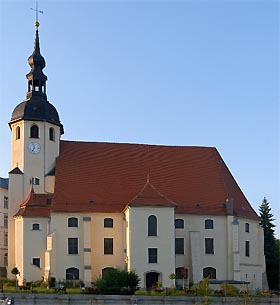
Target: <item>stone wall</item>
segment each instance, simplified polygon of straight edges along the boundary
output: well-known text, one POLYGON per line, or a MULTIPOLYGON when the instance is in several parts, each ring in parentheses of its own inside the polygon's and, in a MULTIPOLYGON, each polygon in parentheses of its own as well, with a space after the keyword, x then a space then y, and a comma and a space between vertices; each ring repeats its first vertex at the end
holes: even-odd
MULTIPOLYGON (((106 296, 102 295, 62 294, 14 294, 12 295, 6 294, 2 297, 9 297, 13 296, 15 301, 15 305, 200 305, 207 304, 206 300, 202 297, 169 296, 106 296)), ((279 304, 280 299, 276 297, 272 298, 235 298, 211 297, 208 304, 219 305, 249 305, 269 305, 267 304, 275 305, 279 304)))

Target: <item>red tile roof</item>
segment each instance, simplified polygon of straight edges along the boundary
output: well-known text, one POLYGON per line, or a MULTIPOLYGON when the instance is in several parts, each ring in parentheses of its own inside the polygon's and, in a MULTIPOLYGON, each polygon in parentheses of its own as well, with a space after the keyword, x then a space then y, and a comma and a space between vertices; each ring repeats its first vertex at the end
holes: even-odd
POLYGON ((49 217, 50 215, 51 205, 51 201, 53 197, 53 194, 35 194, 33 189, 32 189, 27 199, 20 205, 20 209, 19 210, 15 215, 15 217, 19 216, 32 217, 49 217))
POLYGON ((176 204, 176 213, 204 214, 213 215, 227 215, 226 202, 227 198, 233 198, 234 211, 235 215, 258 219, 257 215, 245 197, 216 149, 211 147, 172 146, 91 142, 61 141, 59 156, 56 163, 56 169, 55 190, 52 207, 52 211, 79 212, 121 212, 133 199, 143 203, 144 199, 139 197, 135 198, 146 184, 148 174, 151 184, 161 197, 176 204))

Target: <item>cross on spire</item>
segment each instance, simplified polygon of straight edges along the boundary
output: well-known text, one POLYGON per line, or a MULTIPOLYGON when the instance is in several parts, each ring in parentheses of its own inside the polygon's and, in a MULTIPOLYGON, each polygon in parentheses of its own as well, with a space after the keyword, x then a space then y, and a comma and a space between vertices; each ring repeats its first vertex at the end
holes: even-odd
POLYGON ((44 14, 43 13, 43 11, 42 10, 38 10, 38 1, 36 1, 36 6, 35 10, 34 8, 29 8, 32 10, 36 12, 36 17, 35 26, 38 31, 39 24, 40 26, 38 19, 38 13, 44 14))

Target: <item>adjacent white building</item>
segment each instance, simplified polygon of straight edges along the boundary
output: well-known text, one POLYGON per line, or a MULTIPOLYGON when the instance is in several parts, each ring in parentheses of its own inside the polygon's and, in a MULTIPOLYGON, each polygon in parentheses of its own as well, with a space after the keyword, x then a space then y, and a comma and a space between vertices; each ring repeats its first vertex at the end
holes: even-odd
POLYGON ((123 268, 136 271, 141 279, 141 288, 148 288, 159 282, 165 287, 171 286, 170 273, 176 273, 177 284, 181 285, 184 270, 187 282, 197 283, 204 277, 209 276, 214 281, 247 282, 252 289, 262 288, 262 278, 265 271, 263 249, 263 232, 259 224, 259 218, 237 184, 215 147, 172 146, 116 143, 64 141, 60 139, 64 131, 57 110, 47 101, 46 88, 47 77, 42 73, 46 63, 40 52, 38 26, 37 22, 34 50, 28 61, 32 70, 27 74, 28 88, 26 99, 15 107, 9 123, 12 137, 12 163, 9 177, 9 270, 16 266, 20 271, 20 279, 31 281, 54 277, 58 280, 80 280, 89 285, 110 268, 123 268))
POLYGON ((0 277, 5 277, 7 276, 8 254, 8 202, 8 178, 1 178, 0 176, 0 277))

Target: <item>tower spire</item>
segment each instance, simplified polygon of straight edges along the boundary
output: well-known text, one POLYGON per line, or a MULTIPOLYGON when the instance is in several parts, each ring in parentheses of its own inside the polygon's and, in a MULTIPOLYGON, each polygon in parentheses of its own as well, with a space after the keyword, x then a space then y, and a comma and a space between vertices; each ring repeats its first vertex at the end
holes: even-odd
POLYGON ((28 86, 27 97, 29 100, 32 96, 36 95, 40 95, 46 97, 46 85, 47 77, 43 72, 43 70, 46 64, 45 65, 45 60, 43 56, 42 56, 40 52, 39 33, 39 29, 38 12, 43 14, 43 11, 38 10, 38 4, 36 1, 36 9, 30 8, 36 12, 36 16, 35 27, 36 28, 34 46, 34 50, 32 54, 28 59, 29 64, 31 68, 30 72, 26 75, 26 77, 28 81, 28 86))

